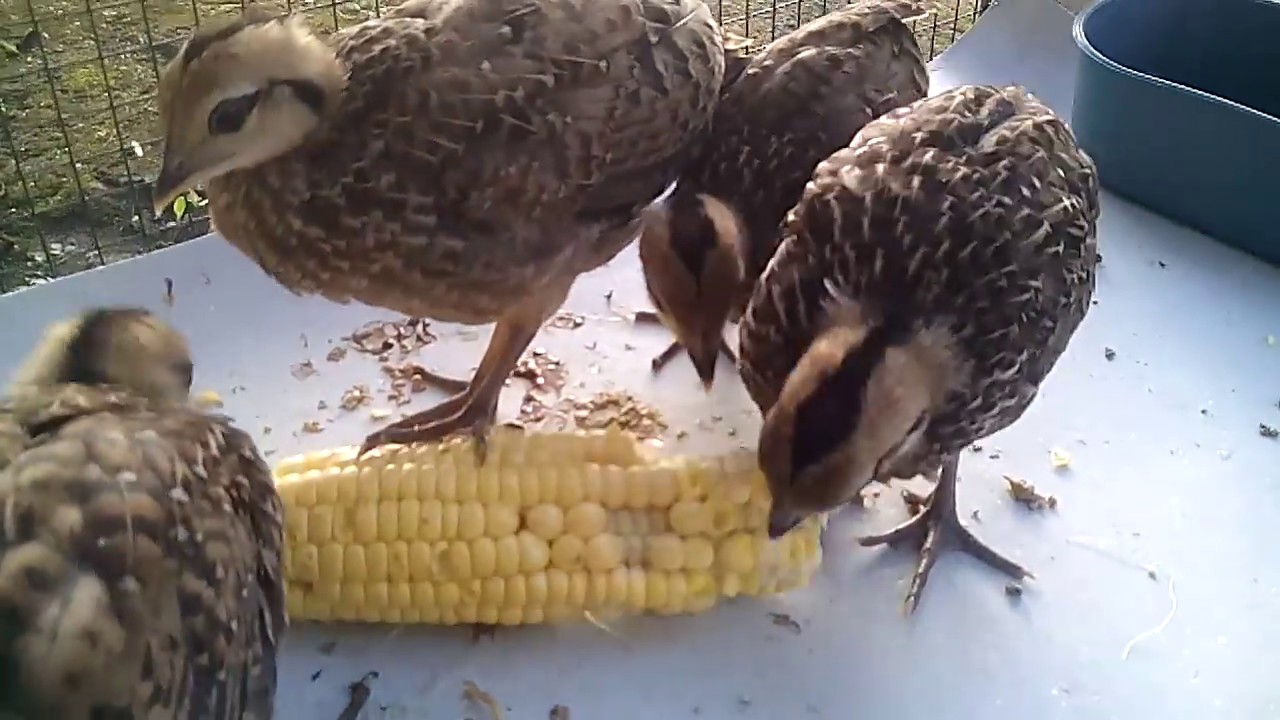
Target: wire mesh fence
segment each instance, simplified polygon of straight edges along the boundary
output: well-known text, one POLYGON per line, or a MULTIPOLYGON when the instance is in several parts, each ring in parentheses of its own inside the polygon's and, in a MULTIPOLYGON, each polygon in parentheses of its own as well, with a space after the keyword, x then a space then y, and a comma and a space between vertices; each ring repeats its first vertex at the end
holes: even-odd
MULTIPOLYGON (((0 0, 0 192, 0 294, 195 238, 209 231, 202 198, 194 192, 158 218, 151 208, 151 182, 159 168, 158 112, 155 96, 159 73, 194 27, 241 12, 244 0, 0 0)), ((758 41, 766 41, 840 5, 840 0, 711 0, 725 28, 758 41)), ((974 22, 991 0, 926 0, 930 13, 913 23, 922 48, 931 58, 945 49, 974 22)), ((375 16, 398 0, 343 0, 323 2, 285 0, 275 9, 301 13, 320 32, 330 32, 375 16)))

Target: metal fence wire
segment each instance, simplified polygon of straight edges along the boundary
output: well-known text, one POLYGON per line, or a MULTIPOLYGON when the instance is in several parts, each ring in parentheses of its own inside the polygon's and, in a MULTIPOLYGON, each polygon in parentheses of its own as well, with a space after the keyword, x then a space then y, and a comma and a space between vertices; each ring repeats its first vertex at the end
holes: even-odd
MULTIPOLYGON (((244 0, 0 0, 0 140, 4 159, 0 172, 0 294, 179 243, 207 233, 209 226, 201 196, 193 193, 157 218, 151 208, 151 184, 160 162, 158 109, 155 96, 159 72, 196 25, 239 13, 244 0)), ((727 30, 765 42, 843 3, 825 0, 710 0, 727 30)), ((932 12, 913 23, 922 47, 932 59, 969 28, 991 0, 926 0, 932 12)), ((397 0, 345 0, 321 2, 286 0, 277 8, 303 14, 320 32, 331 32, 374 16, 397 0)))

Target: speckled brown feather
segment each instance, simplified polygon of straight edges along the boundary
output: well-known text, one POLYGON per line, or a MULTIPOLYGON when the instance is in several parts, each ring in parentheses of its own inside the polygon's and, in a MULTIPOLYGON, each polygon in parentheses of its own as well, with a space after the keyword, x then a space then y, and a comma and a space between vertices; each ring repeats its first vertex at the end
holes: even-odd
MULTIPOLYGON (((576 275, 607 262, 631 241, 637 230, 637 213, 673 182, 695 134, 709 121, 724 72, 723 42, 709 10, 700 0, 432 0, 411 3, 334 35, 331 44, 348 72, 346 87, 332 115, 299 147, 253 168, 234 171, 207 183, 216 229, 289 289, 343 302, 353 299, 414 315, 467 323, 485 323, 549 286, 566 286, 576 275)), ((178 93, 180 67, 172 66, 162 84, 178 93)))
POLYGON ((281 508, 267 467, 251 439, 227 421, 186 407, 157 409, 121 391, 67 384, 8 399, 0 412, 7 443, 0 475, 0 609, 19 631, 0 651, 16 662, 21 685, 46 716, 78 720, 105 717, 129 717, 150 720, 266 720, 272 717, 278 636, 284 631, 281 508))
POLYGON ((739 79, 725 90, 712 121, 707 142, 682 173, 677 192, 684 194, 711 193, 739 212, 744 228, 744 280, 734 314, 743 312, 755 282, 778 245, 780 223, 799 198, 817 163, 846 144, 866 123, 888 111, 924 97, 928 90, 928 74, 924 57, 906 20, 921 13, 921 4, 915 0, 866 0, 815 19, 764 47, 751 60, 739 79))
POLYGON ((1049 108, 1021 89, 964 86, 890 112, 867 125, 851 143, 818 166, 798 205, 788 216, 783 242, 762 276, 740 325, 741 375, 754 401, 765 412, 774 404, 787 377, 817 333, 833 321, 827 310, 833 295, 856 302, 871 320, 917 328, 940 325, 952 335, 968 374, 930 419, 925 454, 894 474, 904 477, 935 469, 940 456, 1005 427, 1022 415, 1089 309, 1095 285, 1098 185, 1095 165, 1076 145, 1071 131, 1049 108))

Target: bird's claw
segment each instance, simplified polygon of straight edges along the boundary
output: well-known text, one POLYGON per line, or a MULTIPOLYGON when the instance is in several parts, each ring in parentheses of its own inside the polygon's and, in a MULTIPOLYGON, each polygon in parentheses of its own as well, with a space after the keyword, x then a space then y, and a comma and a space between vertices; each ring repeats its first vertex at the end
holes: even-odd
POLYGON ((896 527, 884 533, 865 536, 858 539, 859 544, 868 547, 885 544, 894 545, 905 540, 913 541, 919 545, 919 561, 904 601, 904 609, 907 614, 913 613, 919 602, 933 566, 942 552, 948 549, 958 549, 976 558, 992 568, 1016 580, 1035 577, 1030 571, 999 553, 978 538, 959 520, 952 492, 939 493, 936 487, 925 501, 920 512, 896 527))
POLYGON ((362 445, 358 457, 362 457, 369 451, 382 445, 440 441, 455 435, 470 436, 478 465, 483 465, 487 457, 487 437, 494 423, 494 408, 485 408, 463 396, 456 396, 436 407, 404 419, 368 435, 362 445), (456 406, 460 406, 455 412, 447 413, 456 406))

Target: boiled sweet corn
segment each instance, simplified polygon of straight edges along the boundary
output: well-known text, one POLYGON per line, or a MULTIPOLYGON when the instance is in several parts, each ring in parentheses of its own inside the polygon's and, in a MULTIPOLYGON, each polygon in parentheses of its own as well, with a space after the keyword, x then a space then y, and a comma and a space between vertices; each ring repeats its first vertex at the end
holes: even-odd
POLYGON ((699 613, 723 597, 777 593, 806 585, 821 560, 821 518, 813 518, 775 542, 767 539, 768 490, 750 452, 711 458, 663 458, 650 453, 630 435, 617 430, 533 434, 501 427, 490 437, 486 465, 478 467, 469 440, 376 449, 357 462, 357 448, 342 448, 285 458, 275 469, 276 481, 285 506, 288 612, 294 620, 511 625, 564 621, 596 615, 699 613))

